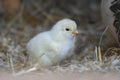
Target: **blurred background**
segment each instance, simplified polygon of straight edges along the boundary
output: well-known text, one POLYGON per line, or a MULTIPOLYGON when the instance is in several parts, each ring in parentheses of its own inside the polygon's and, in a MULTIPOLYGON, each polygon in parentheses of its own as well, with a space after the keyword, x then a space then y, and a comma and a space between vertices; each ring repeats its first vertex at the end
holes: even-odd
MULTIPOLYGON (((15 68, 19 68, 25 66, 24 64, 27 64, 27 60, 28 54, 26 50, 26 45, 29 40, 34 36, 39 33, 43 31, 49 30, 52 26, 54 24, 59 20, 65 18, 70 18, 76 21, 78 25, 78 30, 82 33, 77 36, 76 48, 75 51, 75 55, 72 56, 72 59, 63 62, 64 64, 60 63, 62 64, 58 65, 64 67, 70 65, 66 63, 68 63, 76 65, 81 64, 81 62, 84 66, 88 65, 90 69, 96 69, 93 65, 94 63, 95 67, 94 60, 96 60, 95 55, 95 46, 99 46, 100 37, 104 31, 105 27, 102 23, 101 16, 100 8, 100 4, 101 0, 0 0, 0 66, 3 67, 10 67, 10 63, 14 63, 15 68), (89 60, 93 61, 93 63, 89 62, 89 60), (11 61, 12 58, 12 62, 11 61)), ((101 64, 97 64, 97 66, 101 66, 102 68, 101 64)), ((81 65, 78 65, 79 69, 81 69, 79 66, 81 65)), ((104 35, 103 39, 106 38, 104 35)))

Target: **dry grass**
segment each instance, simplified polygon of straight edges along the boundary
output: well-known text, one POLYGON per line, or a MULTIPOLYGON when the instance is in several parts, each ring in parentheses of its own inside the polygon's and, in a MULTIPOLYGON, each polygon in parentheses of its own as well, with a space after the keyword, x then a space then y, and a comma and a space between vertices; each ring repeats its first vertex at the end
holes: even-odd
POLYGON ((59 19, 68 17, 69 18, 75 19, 78 24, 78 28, 81 33, 77 38, 75 54, 70 58, 66 60, 65 60, 59 64, 58 64, 49 69, 55 71, 75 71, 79 72, 88 71, 103 71, 101 72, 115 71, 119 72, 120 70, 120 58, 119 53, 120 49, 118 48, 109 48, 108 50, 104 48, 104 47, 108 41, 107 40, 106 35, 103 35, 101 45, 99 45, 100 38, 103 33, 104 29, 104 26, 103 26, 100 18, 99 3, 92 1, 94 2, 89 3, 89 6, 87 3, 87 7, 83 8, 78 4, 79 0, 75 0, 77 4, 69 3, 65 6, 61 4, 66 2, 62 2, 58 5, 53 5, 55 4, 49 1, 47 2, 41 2, 38 0, 34 0, 36 1, 31 2, 30 1, 28 5, 25 1, 24 3, 19 14, 14 18, 10 21, 8 22, 3 18, 1 18, 0 23, 0 70, 5 69, 12 69, 13 72, 18 71, 26 68, 26 71, 29 67, 29 63, 27 60, 28 55, 26 49, 26 44, 30 38, 31 38, 38 33, 46 30, 50 29, 53 24, 59 19), (98 52, 100 53, 101 51, 101 59, 99 58, 98 60, 98 52), (48 5, 44 4, 47 3, 48 5), (28 13, 29 11, 30 15, 28 13), (34 9, 31 8, 33 7, 34 9), (25 11, 27 10, 28 12, 25 11))

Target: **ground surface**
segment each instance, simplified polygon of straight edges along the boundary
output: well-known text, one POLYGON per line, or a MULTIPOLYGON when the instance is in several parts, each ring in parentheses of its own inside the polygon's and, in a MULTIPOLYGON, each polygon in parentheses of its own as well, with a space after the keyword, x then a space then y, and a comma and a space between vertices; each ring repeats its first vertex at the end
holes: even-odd
POLYGON ((52 73, 54 72, 50 73, 37 73, 35 72, 34 74, 34 72, 18 76, 13 76, 11 73, 1 72, 0 75, 1 80, 9 80, 7 79, 12 80, 24 80, 28 79, 29 80, 34 80, 32 79, 37 80, 120 80, 119 75, 120 74, 114 73, 105 73, 91 72, 77 73, 73 72, 75 73, 52 73))

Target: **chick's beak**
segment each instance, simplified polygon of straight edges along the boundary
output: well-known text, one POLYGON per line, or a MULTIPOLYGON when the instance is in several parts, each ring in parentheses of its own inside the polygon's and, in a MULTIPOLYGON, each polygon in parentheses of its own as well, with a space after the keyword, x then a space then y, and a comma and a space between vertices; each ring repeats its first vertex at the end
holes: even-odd
POLYGON ((77 35, 80 33, 76 30, 77 31, 73 31, 72 34, 77 35))

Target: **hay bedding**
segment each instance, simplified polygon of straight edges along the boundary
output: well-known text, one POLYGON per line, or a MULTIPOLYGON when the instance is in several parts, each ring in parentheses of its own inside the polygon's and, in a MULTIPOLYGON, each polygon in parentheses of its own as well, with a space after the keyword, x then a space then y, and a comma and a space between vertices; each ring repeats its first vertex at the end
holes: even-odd
MULTIPOLYGON (((1 16, 0 23, 0 70, 6 69, 11 70, 13 67, 15 71, 19 71, 24 68, 29 68, 29 62, 27 61, 27 57, 28 55, 26 49, 26 44, 31 37, 40 32, 50 29, 51 24, 52 25, 58 20, 62 18, 68 17, 76 20, 78 24, 78 29, 82 32, 77 38, 75 53, 72 57, 50 68, 50 70, 55 71, 60 71, 64 72, 69 71, 75 71, 79 72, 90 71, 100 71, 104 72, 113 71, 119 72, 120 70, 120 63, 119 48, 113 48, 105 49, 104 46, 107 41, 106 35, 103 36, 102 40, 101 49, 107 51, 102 52, 103 61, 102 62, 97 59, 95 51, 96 49, 95 47, 99 45, 100 38, 104 30, 104 27, 101 22, 99 8, 99 2, 94 1, 94 0, 90 2, 86 0, 83 3, 88 5, 88 7, 82 8, 80 8, 84 6, 83 5, 81 6, 76 3, 80 0, 75 0, 75 4, 73 4, 70 1, 67 5, 63 5, 61 4, 67 2, 61 1, 59 5, 53 5, 55 4, 49 1, 47 3, 48 5, 44 4, 47 2, 37 0, 28 3, 24 2, 24 9, 20 11, 20 14, 16 16, 17 17, 8 22, 2 17, 1 16), (29 16, 28 15, 26 20, 26 15, 23 15, 26 8, 30 13, 35 19, 35 20, 29 16), (33 19, 32 24, 31 24, 29 19, 33 19), (36 9, 31 9, 34 7, 36 9), (67 6, 67 10, 65 6, 67 6), (106 55, 111 54, 108 56, 106 55)), ((54 0, 50 0, 53 1, 54 3, 54 0)))

